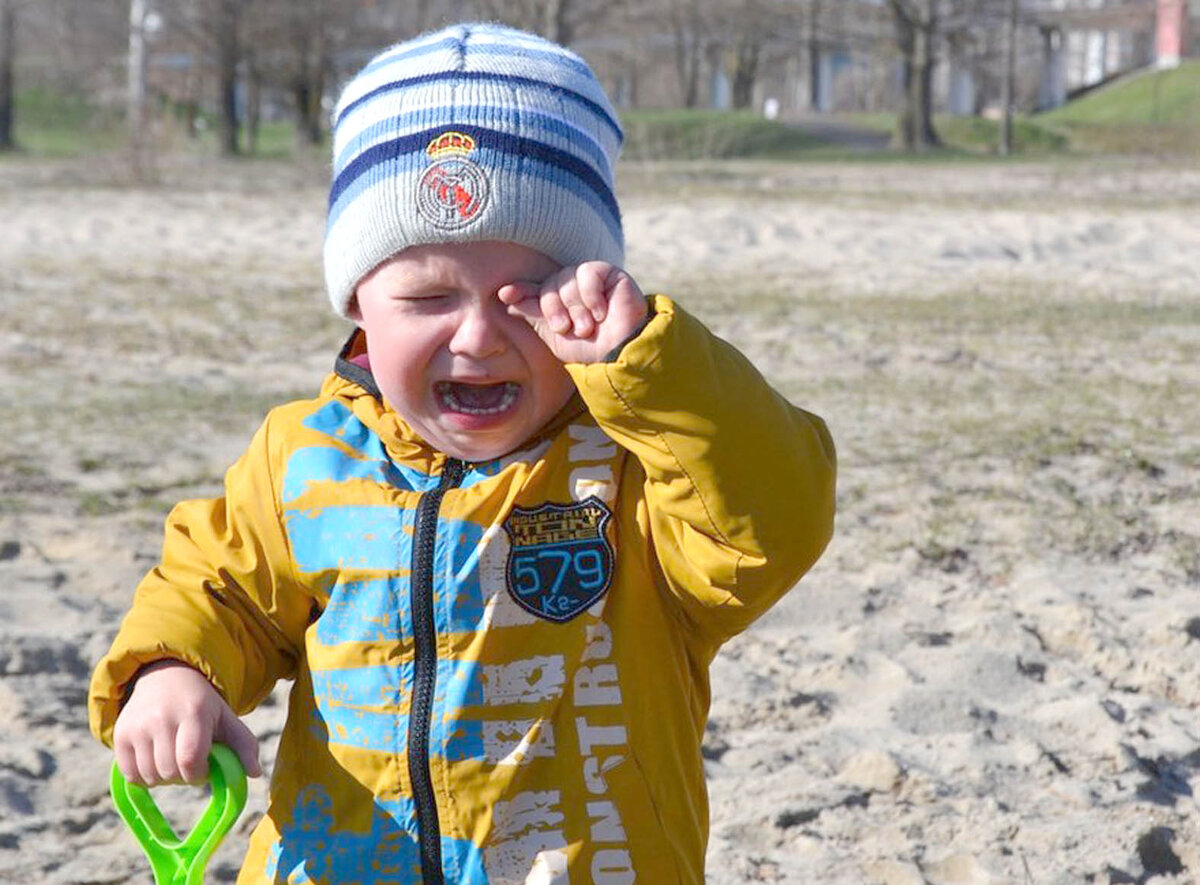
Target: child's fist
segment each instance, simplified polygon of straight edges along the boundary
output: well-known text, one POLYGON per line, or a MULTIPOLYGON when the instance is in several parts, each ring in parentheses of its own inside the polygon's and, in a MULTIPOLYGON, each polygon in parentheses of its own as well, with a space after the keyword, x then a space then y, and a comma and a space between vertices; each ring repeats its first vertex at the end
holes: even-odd
POLYGON ((146 786, 168 783, 200 783, 208 777, 208 755, 214 740, 228 744, 238 756, 249 776, 261 776, 257 740, 203 675, 188 665, 172 660, 164 660, 145 667, 140 673, 114 727, 113 746, 119 768, 129 782, 146 786))
POLYGON ((555 355, 563 362, 590 363, 604 360, 612 350, 626 340, 644 320, 648 311, 647 301, 637 284, 623 269, 600 260, 566 267, 543 282, 518 281, 500 288, 498 296, 512 315, 524 318, 555 355))

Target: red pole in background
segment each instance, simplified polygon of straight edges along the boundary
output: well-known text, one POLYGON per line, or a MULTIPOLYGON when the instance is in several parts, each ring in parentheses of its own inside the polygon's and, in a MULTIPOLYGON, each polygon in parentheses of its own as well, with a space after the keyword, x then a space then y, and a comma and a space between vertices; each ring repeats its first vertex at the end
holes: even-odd
POLYGON ((1187 0, 1158 0, 1157 9, 1156 50, 1157 64, 1159 68, 1171 68, 1177 66, 1186 52, 1187 36, 1187 0))

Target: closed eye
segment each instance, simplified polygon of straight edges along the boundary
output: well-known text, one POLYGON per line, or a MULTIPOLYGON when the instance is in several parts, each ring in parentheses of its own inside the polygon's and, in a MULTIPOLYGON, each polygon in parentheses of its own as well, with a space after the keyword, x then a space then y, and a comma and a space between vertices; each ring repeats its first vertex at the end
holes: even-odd
POLYGON ((449 291, 434 290, 418 292, 407 292, 393 296, 393 300, 399 305, 406 308, 421 310, 437 310, 444 309, 453 302, 456 293, 449 291))

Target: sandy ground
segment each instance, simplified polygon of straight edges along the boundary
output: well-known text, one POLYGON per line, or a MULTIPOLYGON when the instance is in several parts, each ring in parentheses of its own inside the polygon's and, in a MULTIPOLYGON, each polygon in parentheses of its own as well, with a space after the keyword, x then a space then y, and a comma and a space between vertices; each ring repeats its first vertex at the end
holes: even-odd
MULTIPOLYGON (((714 666, 714 700, 706 747, 712 808, 709 883, 1050 884, 1200 881, 1200 662, 1200 169, 1096 160, 1053 164, 640 166, 623 171, 630 268, 648 289, 668 290, 746 351, 785 393, 828 419, 842 456, 837 537, 819 566, 773 612, 727 647, 714 666)), ((107 800, 108 753, 88 736, 84 703, 89 668, 107 645, 138 577, 154 563, 165 510, 179 497, 211 493, 269 405, 314 390, 344 332, 322 304, 318 259, 324 197, 320 172, 255 165, 167 170, 161 188, 116 187, 103 163, 48 166, 21 161, 0 165, 0 761, 0 882, 32 883, 150 882, 146 866, 107 800)), ((210 881, 230 881, 263 792, 256 782, 247 814, 210 869, 210 881)), ((270 752, 283 715, 277 698, 249 718, 270 752)), ((195 790, 162 790, 162 803, 186 816, 198 803, 195 790)))

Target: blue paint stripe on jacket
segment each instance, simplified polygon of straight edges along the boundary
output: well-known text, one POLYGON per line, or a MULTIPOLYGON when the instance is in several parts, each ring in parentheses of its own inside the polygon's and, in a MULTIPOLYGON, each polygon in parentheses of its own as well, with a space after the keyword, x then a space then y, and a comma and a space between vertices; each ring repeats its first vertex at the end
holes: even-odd
POLYGON ((412 681, 412 663, 405 662, 393 665, 332 669, 312 668, 311 675, 316 713, 326 729, 329 743, 396 754, 403 753, 407 748, 406 719, 402 711, 408 707, 412 681))
MULTIPOLYGON (((411 698, 413 670, 411 660, 402 663, 348 668, 324 669, 314 666, 311 673, 316 710, 331 743, 391 754, 407 753, 407 711, 411 698)), ((482 722, 469 712, 483 704, 482 677, 478 661, 438 660, 433 713, 430 724, 430 755, 453 762, 484 758, 482 722)))
POLYGON ((308 509, 286 509, 284 515, 285 526, 298 570, 304 572, 350 569, 393 571, 410 568, 414 511, 384 505, 380 506, 332 506, 308 509))
POLYGON ((316 638, 321 645, 332 646, 344 643, 369 642, 391 642, 403 645, 411 642, 411 620, 408 576, 404 575, 372 580, 338 582, 333 589, 328 603, 315 624, 316 638))
POLYGON ((531 78, 483 71, 471 71, 453 70, 430 73, 385 83, 350 102, 342 109, 334 125, 335 129, 347 115, 359 106, 382 94, 419 85, 449 80, 458 81, 492 82, 497 84, 547 90, 564 99, 579 104, 597 116, 608 126, 619 143, 623 140, 623 133, 620 125, 601 104, 575 91, 562 86, 531 78))
POLYGON ((279 841, 269 850, 265 873, 270 882, 387 883, 394 885, 418 885, 421 881, 421 862, 415 815, 409 814, 411 824, 403 823, 403 809, 396 807, 395 812, 378 804, 373 807, 369 831, 359 833, 344 829, 337 818, 344 809, 336 808, 325 787, 313 783, 301 791, 292 810, 291 821, 281 828, 279 841))
POLYGON ((312 489, 314 485, 324 482, 338 483, 356 479, 371 481, 384 486, 409 491, 418 490, 413 481, 423 483, 428 478, 416 471, 399 467, 387 460, 362 460, 351 456, 338 448, 318 446, 298 449, 291 455, 287 463, 282 484, 282 502, 288 505, 312 489))
POLYGON ((444 520, 438 524, 434 558, 433 607, 436 628, 440 634, 473 632, 478 630, 483 617, 484 604, 478 571, 480 548, 485 531, 484 527, 474 523, 451 520, 444 520))
MULTIPOLYGON (((410 585, 407 560, 403 560, 405 572, 379 579, 343 581, 334 586, 328 604, 316 624, 316 637, 322 645, 330 646, 348 642, 407 641, 411 638, 410 585)), ((440 634, 468 633, 479 630, 485 613, 478 571, 484 527, 471 522, 444 520, 438 524, 434 564, 434 612, 436 628, 440 634)), ((395 552, 397 557, 411 556, 411 537, 405 534, 403 547, 395 552)))
MULTIPOLYGON (((265 873, 270 882, 356 883, 360 885, 418 885, 423 881, 414 804, 408 796, 373 804, 369 830, 361 833, 343 829, 337 817, 339 812, 323 787, 313 784, 301 791, 292 809, 291 821, 281 828, 279 840, 269 851, 265 873)), ((444 879, 457 885, 488 885, 480 848, 468 839, 458 839, 443 835, 441 839, 444 879)))

